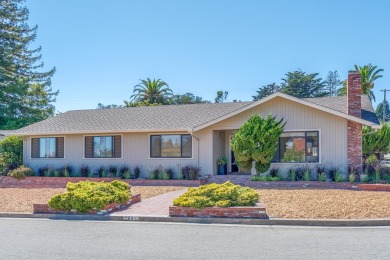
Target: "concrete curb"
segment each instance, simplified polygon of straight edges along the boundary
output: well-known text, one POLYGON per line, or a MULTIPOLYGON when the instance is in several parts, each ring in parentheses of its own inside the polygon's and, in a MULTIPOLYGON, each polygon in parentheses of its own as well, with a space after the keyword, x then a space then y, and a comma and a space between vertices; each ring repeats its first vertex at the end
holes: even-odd
POLYGON ((231 224, 254 225, 271 225, 294 226, 312 226, 335 227, 358 227, 381 226, 390 226, 390 218, 384 219, 354 219, 350 220, 346 219, 341 220, 329 219, 323 219, 319 220, 313 219, 283 219, 279 218, 263 219, 249 219, 227 218, 196 218, 180 217, 158 216, 120 216, 116 215, 112 216, 108 215, 76 215, 54 214, 41 214, 19 213, 0 213, 0 218, 37 218, 63 220, 86 220, 109 221, 120 221, 143 222, 178 223, 188 223, 211 224, 231 224))

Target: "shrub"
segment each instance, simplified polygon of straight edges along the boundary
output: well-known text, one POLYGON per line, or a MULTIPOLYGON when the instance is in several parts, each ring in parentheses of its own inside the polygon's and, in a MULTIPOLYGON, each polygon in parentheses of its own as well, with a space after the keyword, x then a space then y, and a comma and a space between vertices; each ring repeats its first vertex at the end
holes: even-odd
POLYGON ((344 179, 343 173, 338 169, 338 171, 337 169, 334 175, 334 178, 335 182, 342 182, 344 179))
POLYGON ((289 176, 289 180, 292 181, 296 181, 296 169, 294 168, 292 168, 288 170, 289 176))
POLYGON ((259 196, 257 192, 253 189, 246 187, 242 187, 238 185, 235 185, 229 181, 222 184, 211 184, 199 186, 199 188, 191 188, 184 194, 173 201, 173 205, 177 206, 188 207, 200 208, 217 206, 220 207, 248 206, 253 206, 259 201, 259 196))
POLYGON ((165 169, 165 172, 168 174, 169 178, 169 179, 173 179, 175 174, 173 168, 169 167, 165 169))
POLYGON ((323 180, 320 180, 320 176, 322 176, 322 179, 324 175, 325 177, 325 181, 326 179, 326 167, 323 165, 321 164, 316 167, 317 178, 320 182, 321 181, 323 180))
POLYGON ((113 165, 110 165, 108 168, 108 177, 116 177, 118 172, 118 167, 113 165))
POLYGON ((17 168, 22 164, 23 158, 23 137, 19 136, 9 136, 11 137, 7 137, 0 141, 0 175, 7 175, 8 172, 13 170, 17 168))
POLYGON ((330 167, 328 170, 328 176, 327 176, 330 181, 337 181, 335 180, 336 174, 339 170, 338 167, 330 167))
POLYGON ((387 124, 382 124, 382 128, 377 131, 376 131, 370 127, 364 126, 362 130, 363 135, 362 136, 362 149, 363 157, 366 158, 372 155, 378 155, 381 153, 385 154, 389 152, 390 144, 390 126, 387 124))
POLYGON ((160 169, 156 168, 155 169, 150 171, 149 175, 149 179, 158 179, 159 175, 159 170, 160 169))
POLYGON ((349 175, 349 182, 354 183, 356 179, 356 175, 352 173, 350 174, 349 175))
POLYGON ((134 179, 138 179, 140 177, 141 173, 141 166, 137 165, 134 169, 134 176, 133 174, 134 178, 134 179))
POLYGON ((195 180, 199 179, 200 175, 200 167, 188 165, 182 168, 182 172, 184 179, 191 180, 195 180))
POLYGON ((178 171, 177 178, 179 180, 183 180, 184 177, 182 171, 180 171, 182 170, 178 171))
POLYGON ((250 169, 252 166, 252 162, 255 161, 256 170, 260 173, 266 172, 269 168, 271 164, 271 161, 276 152, 279 139, 286 123, 283 123, 283 119, 277 120, 269 114, 265 119, 256 113, 246 122, 241 126, 235 134, 231 142, 232 149, 234 152, 236 161, 239 166, 246 169, 250 169))
POLYGON ((159 174, 159 179, 165 180, 169 180, 170 178, 169 174, 166 172, 164 171, 159 174))
POLYGON ((118 177, 126 179, 124 176, 127 171, 130 175, 131 177, 131 173, 129 167, 125 165, 124 165, 120 167, 118 173, 119 171, 119 176, 116 177, 118 177))
POLYGON ((125 171, 123 175, 122 175, 124 179, 130 179, 131 178, 131 174, 130 171, 125 171))
POLYGON ((53 196, 48 202, 50 207, 57 209, 69 211, 74 209, 81 213, 85 213, 95 209, 101 209, 107 204, 115 202, 121 204, 127 201, 131 197, 130 187, 127 183, 115 180, 115 181, 109 183, 105 182, 93 182, 87 181, 75 183, 67 183, 67 192, 53 196))
POLYGON ((107 173, 105 168, 104 166, 100 166, 97 170, 97 173, 98 177, 102 178, 106 178, 107 177, 107 173))
POLYGON ((60 171, 58 170, 54 170, 53 175, 55 177, 60 177, 60 171))
POLYGON ((279 177, 280 171, 278 168, 271 168, 269 174, 270 177, 279 177))
POLYGON ((90 173, 90 169, 89 166, 85 165, 82 165, 80 168, 80 173, 81 177, 88 177, 90 173))
POLYGON ((59 172, 59 176, 62 177, 68 177, 72 176, 73 171, 73 167, 69 165, 66 165, 57 169, 59 172))
POLYGON ((50 170, 48 166, 41 166, 43 167, 39 167, 37 172, 37 176, 47 176, 49 175, 45 174, 50 172, 50 170))
POLYGON ((23 166, 20 166, 16 169, 13 170, 8 173, 8 176, 12 177, 16 179, 23 179, 27 176, 29 176, 33 175, 33 171, 29 168, 22 165, 23 166))
POLYGON ((323 172, 319 174, 318 179, 320 182, 326 181, 327 177, 326 178, 326 174, 327 173, 323 172))
POLYGON ((269 176, 265 176, 255 175, 257 176, 252 176, 251 179, 253 181, 280 181, 281 179, 280 177, 276 176, 275 177, 269 176))

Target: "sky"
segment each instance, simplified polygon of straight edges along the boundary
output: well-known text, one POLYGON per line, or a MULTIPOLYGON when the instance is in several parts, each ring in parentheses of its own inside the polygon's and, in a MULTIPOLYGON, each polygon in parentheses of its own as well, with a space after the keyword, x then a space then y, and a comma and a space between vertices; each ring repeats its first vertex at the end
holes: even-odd
POLYGON ((52 79, 53 90, 60 90, 55 105, 59 113, 71 110, 96 108, 98 103, 109 104, 123 104, 123 100, 128 100, 140 79, 153 78, 164 80, 176 94, 193 93, 207 100, 213 100, 218 90, 229 91, 228 101, 235 99, 245 101, 251 100, 259 88, 270 83, 279 83, 286 73, 299 69, 308 73, 318 72, 324 80, 329 71, 337 70, 342 80, 346 78, 348 70, 353 69, 355 64, 362 66, 369 63, 384 69, 383 77, 375 82, 375 106, 384 99, 380 89, 390 88, 390 1, 332 1, 303 1, 195 0, 180 1, 118 0, 105 1, 99 0, 27 0, 26 4, 30 12, 29 25, 39 25, 35 44, 42 47, 42 59, 47 69, 56 66, 56 72, 52 79))

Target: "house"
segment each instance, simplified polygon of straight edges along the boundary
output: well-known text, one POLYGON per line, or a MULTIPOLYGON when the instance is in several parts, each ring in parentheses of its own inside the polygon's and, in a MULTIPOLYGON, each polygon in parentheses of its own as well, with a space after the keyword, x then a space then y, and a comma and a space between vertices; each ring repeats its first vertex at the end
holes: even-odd
POLYGON ((12 131, 0 130, 0 141, 6 137, 6 136, 10 135, 12 131))
POLYGON ((83 164, 95 168, 104 165, 142 165, 144 173, 159 166, 176 168, 187 165, 196 165, 200 167, 202 175, 217 174, 216 160, 223 155, 228 158, 228 172, 249 171, 245 169, 241 169, 235 164, 234 155, 230 147, 230 141, 235 131, 255 113, 265 116, 269 114, 284 119, 287 123, 279 141, 279 148, 273 160, 273 165, 284 170, 307 163, 313 167, 320 163, 327 163, 346 169, 349 164, 362 165, 362 126, 367 125, 378 129, 380 126, 370 101, 366 95, 361 95, 360 74, 354 70, 348 73, 348 96, 299 99, 282 93, 276 93, 255 102, 240 102, 209 104, 199 104, 122 108, 102 110, 82 110, 70 111, 14 131, 15 134, 24 136, 24 164, 34 169, 47 165, 57 167, 69 164, 79 168, 83 164))

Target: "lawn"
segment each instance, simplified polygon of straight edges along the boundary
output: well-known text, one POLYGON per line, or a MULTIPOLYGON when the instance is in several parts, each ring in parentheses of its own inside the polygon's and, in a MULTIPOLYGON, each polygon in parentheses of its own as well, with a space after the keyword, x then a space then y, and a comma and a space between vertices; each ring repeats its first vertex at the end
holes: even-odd
POLYGON ((257 190, 260 196, 260 200, 266 205, 267 212, 270 217, 289 218, 318 219, 357 219, 380 218, 390 218, 390 192, 351 191, 349 190, 274 190, 263 190, 257 190))
MULTIPOLYGON (((28 213, 32 213, 32 203, 47 203, 48 199, 52 197, 53 195, 67 191, 63 188, 46 188, 32 189, 10 188, 2 188, 0 191, 0 212, 9 212, 28 213)), ((149 186, 137 186, 131 188, 132 194, 141 194, 143 200, 144 199, 148 198, 172 191, 180 190, 181 189, 185 189, 185 187, 149 186)))

